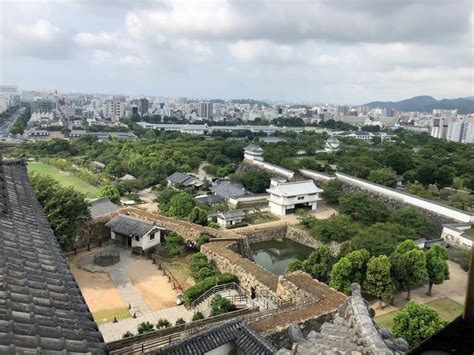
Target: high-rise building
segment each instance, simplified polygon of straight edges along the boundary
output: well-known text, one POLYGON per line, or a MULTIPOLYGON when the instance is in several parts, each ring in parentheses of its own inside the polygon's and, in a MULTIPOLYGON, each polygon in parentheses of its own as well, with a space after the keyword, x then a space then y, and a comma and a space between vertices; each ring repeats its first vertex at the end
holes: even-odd
POLYGON ((14 95, 18 93, 18 87, 13 85, 0 85, 0 94, 13 95, 14 95))
POLYGON ((56 108, 56 103, 51 100, 47 99, 36 99, 31 102, 31 111, 33 112, 37 112, 48 113, 53 112, 56 108))
POLYGON ((341 106, 337 106, 337 115, 342 116, 349 116, 350 107, 345 105, 341 106))
POLYGON ((198 112, 198 116, 204 118, 208 119, 212 119, 213 115, 213 104, 208 102, 201 102, 200 104, 199 102, 198 112))
POLYGON ((109 118, 118 119, 123 116, 124 116, 125 110, 125 103, 120 100, 110 99, 104 102, 103 110, 104 116, 104 117, 109 118))

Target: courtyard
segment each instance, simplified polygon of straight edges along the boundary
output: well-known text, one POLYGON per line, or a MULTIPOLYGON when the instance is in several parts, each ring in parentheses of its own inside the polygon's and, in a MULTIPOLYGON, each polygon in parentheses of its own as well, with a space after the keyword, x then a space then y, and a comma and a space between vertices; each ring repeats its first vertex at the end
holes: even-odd
POLYGON ((135 256, 128 250, 113 246, 108 246, 90 251, 85 251, 69 257, 69 265, 78 283, 84 297, 106 341, 119 340, 126 331, 136 333, 138 324, 147 320, 151 321, 156 319, 165 318, 174 323, 179 317, 188 320, 191 316, 184 306, 176 306, 177 293, 167 276, 150 260, 135 256), (104 267, 94 264, 94 254, 106 250, 114 250, 120 253, 120 261, 113 265, 104 267), (118 322, 112 323, 115 317, 118 322))

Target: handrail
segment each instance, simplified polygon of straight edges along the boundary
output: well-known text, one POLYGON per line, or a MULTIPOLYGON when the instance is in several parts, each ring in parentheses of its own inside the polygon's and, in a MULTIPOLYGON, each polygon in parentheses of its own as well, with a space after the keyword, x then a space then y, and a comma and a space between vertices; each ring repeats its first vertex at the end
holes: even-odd
POLYGON ((217 285, 211 288, 204 293, 192 302, 191 305, 192 308, 196 308, 200 303, 207 299, 211 295, 217 292, 229 289, 234 289, 240 293, 246 294, 245 290, 244 290, 238 285, 234 282, 229 283, 220 285, 217 285))

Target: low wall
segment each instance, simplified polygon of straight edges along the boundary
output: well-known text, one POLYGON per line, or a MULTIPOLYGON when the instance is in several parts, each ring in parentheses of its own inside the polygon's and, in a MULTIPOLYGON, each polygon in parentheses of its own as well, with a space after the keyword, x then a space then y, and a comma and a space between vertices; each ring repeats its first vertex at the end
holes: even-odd
POLYGON ((312 294, 297 286, 292 280, 294 277, 298 277, 300 272, 302 271, 298 271, 289 275, 280 275, 278 278, 278 283, 277 287, 276 292, 278 299, 284 302, 291 302, 295 304, 299 304, 306 300, 316 297, 312 294))
POLYGON ((307 169, 300 169, 299 171, 301 175, 318 181, 325 182, 327 181, 336 179, 336 177, 335 176, 331 176, 323 173, 314 171, 307 169))
POLYGON ((243 162, 253 166, 257 167, 266 171, 269 172, 279 175, 286 178, 290 180, 294 178, 295 173, 292 171, 278 166, 273 164, 262 161, 258 161, 246 158, 243 162))
POLYGON ((441 237, 444 240, 449 244, 452 245, 467 249, 471 249, 474 244, 474 240, 464 235, 465 230, 472 228, 470 224, 453 224, 451 225, 445 225, 442 232, 441 237))
POLYGON ((338 256, 340 249, 340 244, 336 242, 332 241, 326 244, 319 241, 314 238, 310 235, 308 231, 302 230, 288 225, 288 229, 285 237, 293 241, 298 243, 309 247, 315 249, 320 246, 324 245, 328 246, 333 256, 338 256))
POLYGON ((250 227, 241 228, 238 233, 247 237, 249 244, 252 244, 272 240, 286 237, 288 228, 286 224, 276 225, 277 226, 268 227, 260 226, 262 227, 248 226, 250 227))

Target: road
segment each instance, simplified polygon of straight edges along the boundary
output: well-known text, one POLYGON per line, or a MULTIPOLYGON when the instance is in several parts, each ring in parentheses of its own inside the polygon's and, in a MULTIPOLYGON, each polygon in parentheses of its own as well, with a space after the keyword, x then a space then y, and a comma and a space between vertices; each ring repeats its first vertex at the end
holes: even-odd
POLYGON ((26 108, 20 108, 19 110, 7 119, 4 123, 0 125, 0 138, 7 138, 9 135, 9 131, 11 127, 19 116, 24 113, 25 109, 26 108))

